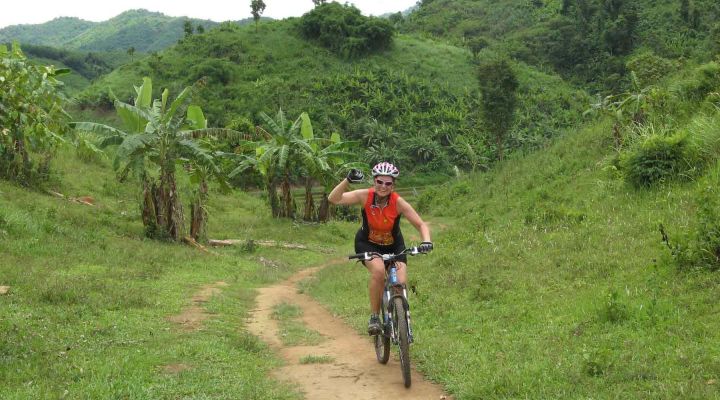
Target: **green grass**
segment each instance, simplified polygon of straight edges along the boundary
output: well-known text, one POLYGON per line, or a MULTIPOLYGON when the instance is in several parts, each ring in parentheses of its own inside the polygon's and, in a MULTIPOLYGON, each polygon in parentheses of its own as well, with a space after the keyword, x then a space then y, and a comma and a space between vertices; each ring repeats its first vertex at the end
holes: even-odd
MULTIPOLYGON (((12 287, 9 294, 0 296, 0 394, 3 399, 70 398, 142 398, 150 399, 201 398, 243 398, 300 399, 297 390, 271 379, 268 372, 279 364, 262 342, 244 330, 245 319, 253 305, 256 288, 286 278, 299 269, 323 263, 330 256, 325 252, 260 247, 250 253, 240 247, 214 248, 215 256, 185 246, 143 239, 133 182, 118 184, 108 166, 81 163, 68 151, 62 151, 53 166, 56 173, 49 188, 67 196, 63 199, 0 182, 0 284, 12 287), (229 284, 202 306, 210 315, 198 331, 187 331, 167 319, 192 304, 190 299, 202 286, 221 281, 229 284), (68 201, 68 197, 93 196, 96 206, 92 207, 68 201), (272 261, 272 267, 266 267, 260 259, 272 261), (172 373, 174 364, 184 366, 172 373)), ((312 248, 334 248, 338 242, 328 228, 270 220, 265 205, 255 197, 239 194, 210 196, 209 237, 267 239, 301 242, 312 248)))
POLYGON ((272 314, 272 318, 278 320, 279 326, 279 333, 282 343, 287 346, 315 345, 320 343, 325 339, 318 332, 307 328, 303 322, 298 319, 302 316, 302 309, 295 305, 284 302, 276 305, 272 314))
POLYGON ((300 364, 325 364, 334 362, 335 359, 333 357, 325 355, 318 356, 314 355, 306 355, 308 356, 301 357, 300 360, 300 364))
MULTIPOLYGON (((412 348, 413 362, 431 379, 441 382, 457 399, 544 398, 663 398, 720 398, 720 389, 715 383, 720 375, 720 335, 711 317, 719 313, 720 278, 717 274, 699 271, 680 272, 672 264, 657 227, 661 222, 671 231, 671 240, 688 228, 693 214, 693 183, 660 186, 651 190, 634 190, 605 170, 612 152, 610 127, 600 124, 567 136, 543 152, 507 160, 492 171, 425 192, 417 202, 432 212, 434 221, 450 226, 445 232, 434 232, 436 250, 430 255, 409 260, 410 284, 417 289, 410 297, 416 343, 412 348)), ((326 269, 305 288, 360 330, 367 307, 366 274, 363 269, 326 269)))

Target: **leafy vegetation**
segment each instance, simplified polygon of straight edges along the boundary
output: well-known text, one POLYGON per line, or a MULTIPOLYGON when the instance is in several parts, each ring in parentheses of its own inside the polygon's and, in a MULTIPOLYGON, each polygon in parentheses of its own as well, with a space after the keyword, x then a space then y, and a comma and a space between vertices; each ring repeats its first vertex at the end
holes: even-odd
POLYGON ((95 133, 104 136, 101 146, 118 145, 114 166, 122 181, 131 173, 135 174, 140 182, 142 219, 148 237, 178 240, 184 237, 184 215, 178 194, 176 167, 183 161, 199 186, 192 207, 192 217, 191 236, 196 240, 204 230, 205 216, 203 209, 208 193, 207 180, 210 176, 216 177, 222 186, 228 187, 215 159, 217 154, 202 146, 196 139, 206 135, 231 135, 240 133, 222 129, 208 129, 206 120, 200 108, 191 104, 194 89, 190 87, 184 89, 172 102, 168 104, 169 92, 166 88, 159 99, 152 99, 152 81, 145 77, 142 85, 135 88, 137 94, 133 106, 116 99, 115 107, 127 130, 122 131, 106 125, 89 122, 73 123, 76 130, 95 133))
MULTIPOLYGON (((148 74, 162 86, 189 84, 202 77, 207 77, 208 84, 199 92, 209 119, 226 126, 234 119, 245 118, 255 125, 263 124, 260 113, 273 114, 280 108, 289 115, 309 114, 316 131, 327 138, 333 132, 340 132, 343 138, 360 141, 367 151, 363 157, 371 163, 381 158, 394 161, 406 168, 426 172, 450 174, 454 165, 463 168, 485 168, 492 157, 494 145, 489 131, 476 129, 480 123, 476 74, 467 51, 407 37, 398 37, 391 51, 348 62, 297 36, 297 20, 260 24, 261 33, 256 35, 252 28, 225 24, 202 35, 194 35, 171 49, 115 71, 97 83, 81 96, 83 106, 107 106, 107 86, 124 99, 132 96, 121 83, 148 74)), ((520 64, 516 67, 519 82, 518 113, 507 142, 508 149, 533 149, 578 120, 587 100, 586 95, 558 79, 520 64)))
POLYGON ((383 51, 389 48, 392 44, 394 29, 391 23, 384 19, 373 17, 364 17, 357 8, 349 4, 342 5, 336 2, 330 3, 318 4, 315 8, 301 17, 299 25, 299 29, 305 37, 315 41, 337 54, 350 58, 359 57, 370 53, 383 51))
POLYGON ((505 52, 531 65, 542 67, 549 65, 564 77, 593 91, 618 92, 630 86, 625 65, 635 51, 648 51, 664 58, 688 57, 703 62, 709 61, 717 51, 718 26, 716 22, 720 13, 716 2, 709 0, 684 1, 690 11, 681 13, 681 1, 656 2, 645 0, 638 1, 564 0, 494 2, 486 0, 430 0, 420 2, 420 7, 406 18, 400 26, 401 31, 414 32, 445 38, 458 45, 476 47, 478 39, 487 41, 489 48, 505 52))
POLYGON ((68 129, 67 123, 69 119, 63 108, 63 99, 56 89, 61 83, 54 77, 67 71, 57 70, 53 67, 37 65, 29 62, 16 43, 9 49, 5 46, 0 46, 0 129, 0 177, 12 180, 24 185, 32 185, 47 179, 50 171, 50 162, 58 145, 63 141, 68 129))
POLYGON ((499 160, 503 161, 503 150, 506 137, 512 125, 517 101, 516 91, 519 85, 516 77, 508 61, 504 59, 488 60, 480 65, 478 71, 478 77, 481 89, 481 106, 486 123, 495 139, 499 160))

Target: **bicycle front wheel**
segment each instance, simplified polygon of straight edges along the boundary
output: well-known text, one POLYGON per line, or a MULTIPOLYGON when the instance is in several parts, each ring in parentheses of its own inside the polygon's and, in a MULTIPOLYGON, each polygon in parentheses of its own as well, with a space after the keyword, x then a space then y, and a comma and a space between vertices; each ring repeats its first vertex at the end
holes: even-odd
POLYGON ((393 301, 394 309, 393 316, 398 337, 399 352, 402 374, 405 387, 411 387, 411 375, 409 345, 409 341, 408 324, 406 314, 405 305, 402 298, 396 297, 393 301))

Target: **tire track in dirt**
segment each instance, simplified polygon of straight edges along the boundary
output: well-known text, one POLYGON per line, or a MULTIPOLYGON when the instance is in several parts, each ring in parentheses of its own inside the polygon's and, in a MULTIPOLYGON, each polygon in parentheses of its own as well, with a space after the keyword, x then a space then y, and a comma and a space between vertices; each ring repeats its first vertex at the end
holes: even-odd
POLYGON ((248 324, 249 331, 263 340, 285 360, 285 365, 274 372, 275 378, 298 384, 308 400, 351 399, 359 400, 380 398, 430 400, 451 399, 440 387, 426 380, 416 371, 412 370, 412 385, 408 390, 404 387, 399 364, 395 356, 397 348, 393 347, 393 355, 387 365, 378 364, 370 337, 363 337, 339 319, 334 317, 323 307, 309 296, 298 292, 297 283, 311 276, 323 268, 348 262, 345 260, 336 260, 323 266, 302 270, 283 282, 259 290, 256 308, 251 313, 248 324), (307 327, 320 333, 326 340, 316 346, 284 346, 278 335, 278 323, 271 316, 274 306, 283 302, 294 304, 302 309, 302 321, 307 327), (305 356, 329 356, 334 361, 324 364, 300 364, 300 359, 305 356))

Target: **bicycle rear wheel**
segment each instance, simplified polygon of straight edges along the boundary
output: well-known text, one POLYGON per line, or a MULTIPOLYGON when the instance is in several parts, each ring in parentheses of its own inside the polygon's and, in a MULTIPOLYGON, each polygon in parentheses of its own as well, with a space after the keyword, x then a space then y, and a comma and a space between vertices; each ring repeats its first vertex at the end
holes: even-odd
POLYGON ((399 354, 403 379, 405 387, 410 387, 411 385, 409 342, 408 325, 406 315, 405 305, 401 297, 397 297, 393 299, 394 309, 393 315, 394 321, 397 331, 399 346, 399 354))
POLYGON ((390 348, 390 338, 383 333, 375 336, 374 339, 374 343, 377 360, 382 364, 386 364, 389 360, 390 348))
POLYGON ((383 301, 381 304, 382 332, 374 337, 374 345, 377 359, 379 363, 384 364, 388 363, 390 352, 390 339, 388 330, 386 329, 387 327, 388 321, 385 320, 386 312, 385 302, 383 301))

